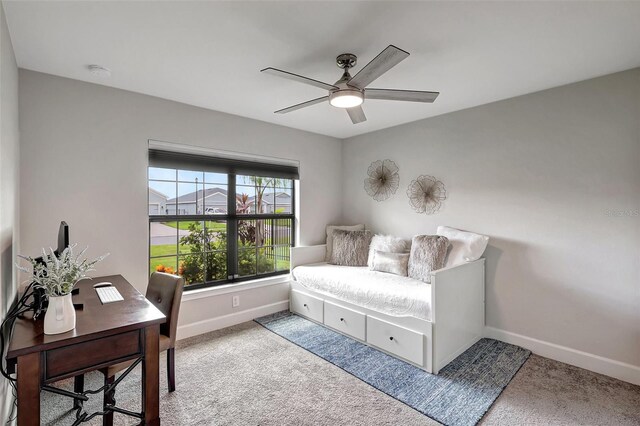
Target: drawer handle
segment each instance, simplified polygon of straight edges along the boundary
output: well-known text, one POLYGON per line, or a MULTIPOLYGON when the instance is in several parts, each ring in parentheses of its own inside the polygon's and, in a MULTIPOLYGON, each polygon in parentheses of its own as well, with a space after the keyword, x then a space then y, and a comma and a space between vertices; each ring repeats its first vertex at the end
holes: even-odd
POLYGON ((392 337, 390 337, 389 340, 392 341, 395 339, 392 337))
POLYGON ((304 308, 308 307, 306 303, 302 305, 304 306, 302 307, 306 307, 304 308))
POLYGON ((344 322, 344 318, 340 318, 340 321, 343 322, 344 322))

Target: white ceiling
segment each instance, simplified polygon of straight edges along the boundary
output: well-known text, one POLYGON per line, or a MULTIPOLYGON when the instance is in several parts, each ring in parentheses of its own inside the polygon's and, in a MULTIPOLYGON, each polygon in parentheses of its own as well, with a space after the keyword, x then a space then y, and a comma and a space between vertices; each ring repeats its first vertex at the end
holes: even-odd
POLYGON ((59 2, 3 1, 19 67, 138 92, 304 130, 344 138, 440 114, 640 66, 640 2, 376 2, 59 2), (345 112, 324 103, 284 115, 275 115, 272 111, 327 94, 321 89, 259 73, 260 68, 272 66, 331 83, 341 77, 334 56, 347 51, 360 57, 356 72, 390 43, 410 52, 411 56, 373 83, 371 87, 441 91, 441 95, 434 104, 369 100, 363 106, 369 121, 353 126, 345 112), (94 77, 85 67, 95 63, 112 69, 111 78, 94 77))

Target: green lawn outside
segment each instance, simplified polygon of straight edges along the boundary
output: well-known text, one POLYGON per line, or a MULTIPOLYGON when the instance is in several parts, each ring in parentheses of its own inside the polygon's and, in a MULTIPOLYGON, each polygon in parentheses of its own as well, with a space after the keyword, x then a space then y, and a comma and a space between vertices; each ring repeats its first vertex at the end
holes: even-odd
POLYGON ((288 260, 277 260, 276 263, 276 267, 278 271, 286 270, 290 268, 290 261, 288 260))
MULTIPOLYGON (((164 224, 173 228, 177 228, 181 230, 188 230, 190 225, 195 222, 191 221, 178 221, 180 222, 172 221, 167 222, 161 222, 164 224)), ((216 231, 226 231, 226 223, 220 222, 207 221, 209 229, 212 229, 216 231)), ((201 222, 196 222, 199 227, 201 222)))
MULTIPOLYGON (((150 271, 155 271, 157 266, 161 265, 171 267, 177 272, 177 262, 175 250, 175 246, 170 244, 168 245, 161 245, 151 246, 150 271), (164 257, 156 257, 154 256, 166 256, 164 257)), ((287 270, 290 266, 290 260, 277 259, 276 262, 276 270, 287 270)))
POLYGON ((175 255, 176 253, 176 246, 173 244, 167 244, 165 245, 153 245, 152 244, 150 253, 152 257, 159 256, 171 255, 175 255))

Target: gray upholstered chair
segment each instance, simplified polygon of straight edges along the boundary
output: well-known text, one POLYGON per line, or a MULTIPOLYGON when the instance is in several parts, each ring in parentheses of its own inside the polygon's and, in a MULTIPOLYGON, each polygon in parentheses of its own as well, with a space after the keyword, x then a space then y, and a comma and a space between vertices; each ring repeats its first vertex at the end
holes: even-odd
MULTIPOLYGON (((167 366, 168 388, 169 392, 175 391, 175 345, 178 319, 181 299, 184 286, 184 279, 178 276, 159 272, 154 272, 150 277, 146 293, 146 298, 166 316, 166 322, 160 326, 159 347, 159 353, 167 351, 167 366)), ((102 370, 108 380, 113 378, 115 374, 127 368, 132 362, 129 361, 113 365, 102 370)))
MULTIPOLYGON (((184 279, 178 276, 154 271, 150 277, 145 297, 167 317, 166 322, 160 326, 159 347, 159 352, 167 351, 167 367, 168 391, 172 393, 175 389, 175 345, 178 319, 180 306, 184 285, 184 279)), ((129 367, 134 361, 128 361, 110 366, 101 370, 105 377, 105 384, 113 383, 115 374, 129 367)), ((76 392, 81 392, 84 384, 83 376, 76 376, 75 387, 76 392)), ((103 416, 103 424, 112 424, 113 418, 113 413, 103 416)), ((114 394, 105 395, 105 404, 112 403, 114 394)))

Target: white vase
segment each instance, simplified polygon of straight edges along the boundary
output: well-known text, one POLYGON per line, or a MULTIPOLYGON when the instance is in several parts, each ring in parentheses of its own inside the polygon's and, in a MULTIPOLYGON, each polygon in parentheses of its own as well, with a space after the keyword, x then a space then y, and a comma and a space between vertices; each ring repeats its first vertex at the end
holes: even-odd
POLYGON ((49 296, 49 302, 44 321, 44 333, 50 335, 64 333, 75 328, 76 324, 76 315, 72 300, 72 294, 68 294, 63 296, 49 296))

